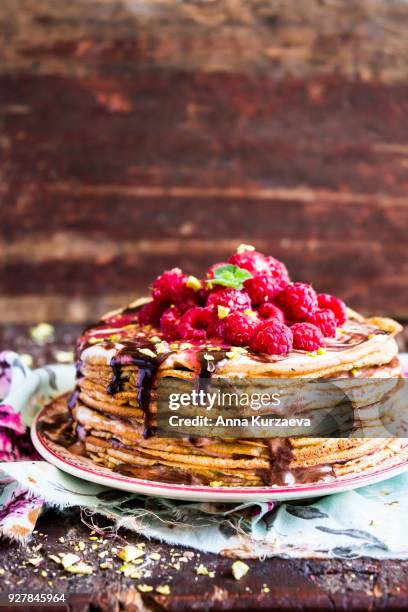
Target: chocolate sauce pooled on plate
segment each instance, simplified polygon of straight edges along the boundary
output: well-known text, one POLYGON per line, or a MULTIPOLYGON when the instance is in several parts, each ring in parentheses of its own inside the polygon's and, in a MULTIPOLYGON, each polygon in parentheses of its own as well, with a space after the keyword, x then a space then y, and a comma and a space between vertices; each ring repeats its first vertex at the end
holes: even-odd
POLYGON ((273 439, 266 439, 270 455, 271 466, 269 470, 265 469, 258 469, 257 473, 266 486, 288 486, 296 484, 303 484, 311 482, 315 482, 328 477, 335 475, 331 466, 323 465, 294 468, 290 468, 290 464, 293 458, 293 451, 289 439, 283 438, 275 438, 273 439))
POLYGON ((269 470, 258 470, 259 475, 266 485, 270 486, 275 485, 283 485, 287 484, 286 477, 290 470, 289 466, 292 459, 293 455, 289 440, 280 438, 265 439, 269 452, 271 465, 269 470))
POLYGON ((60 408, 53 412, 49 410, 46 413, 38 422, 38 428, 42 434, 53 442, 65 448, 74 454, 78 455, 85 456, 85 446, 79 431, 75 427, 75 423, 72 417, 71 411, 67 409, 66 405, 61 404, 60 408))

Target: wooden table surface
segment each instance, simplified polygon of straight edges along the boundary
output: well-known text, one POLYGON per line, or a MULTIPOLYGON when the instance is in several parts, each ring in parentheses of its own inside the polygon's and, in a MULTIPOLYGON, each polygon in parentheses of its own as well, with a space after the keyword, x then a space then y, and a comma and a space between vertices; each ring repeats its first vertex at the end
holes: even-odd
MULTIPOLYGON (((38 522, 37 530, 27 547, 18 547, 13 543, 0 541, 0 569, 4 569, 0 582, 0 592, 37 591, 63 592, 67 594, 65 609, 78 611, 93 610, 210 610, 339 609, 408 609, 408 561, 390 561, 380 562, 369 558, 325 560, 279 559, 247 560, 250 569, 247 576, 238 581, 233 578, 231 571, 232 559, 222 557, 146 540, 141 536, 121 529, 118 534, 100 537, 101 529, 107 526, 106 519, 97 519, 96 524, 90 525, 90 519, 78 509, 72 509, 62 514, 52 511, 45 513, 38 522), (126 543, 134 544, 144 542, 147 556, 154 552, 160 554, 160 560, 148 560, 151 577, 139 580, 126 577, 118 570, 122 562, 113 555, 113 569, 102 569, 100 553, 105 550, 119 549, 126 543), (96 568, 91 576, 69 574, 47 556, 74 551, 79 541, 85 543, 84 559, 96 568), (215 576, 197 575, 196 568, 201 563, 215 576), (165 596, 154 589, 161 585, 170 585, 170 594, 165 596), (27 560, 36 556, 44 557, 39 567, 32 566, 27 560), (150 592, 139 592, 139 584, 147 584, 155 588, 150 592), (187 557, 187 561, 179 562, 181 556, 187 557)), ((28 335, 28 326, 9 326, 0 328, 0 346, 32 354, 37 365, 55 360, 56 350, 71 350, 79 328, 74 325, 60 325, 55 328, 55 341, 40 347, 28 335)))

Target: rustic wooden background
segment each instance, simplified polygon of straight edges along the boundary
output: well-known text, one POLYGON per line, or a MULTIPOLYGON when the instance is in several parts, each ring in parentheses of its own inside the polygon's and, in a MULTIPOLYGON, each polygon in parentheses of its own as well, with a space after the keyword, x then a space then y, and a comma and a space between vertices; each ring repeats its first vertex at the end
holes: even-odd
POLYGON ((0 309, 2 323, 39 320, 82 321, 145 293, 148 282, 165 267, 178 265, 198 274, 214 259, 223 259, 239 242, 248 242, 285 260, 296 278, 312 281, 319 289, 338 293, 356 308, 408 319, 408 3, 389 0, 189 0, 0 0, 0 309))

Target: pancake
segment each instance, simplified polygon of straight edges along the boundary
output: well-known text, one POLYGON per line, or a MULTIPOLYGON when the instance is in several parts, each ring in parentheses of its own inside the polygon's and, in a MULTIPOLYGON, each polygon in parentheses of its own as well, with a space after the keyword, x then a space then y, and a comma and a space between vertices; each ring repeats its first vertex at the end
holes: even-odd
MULTIPOLYGON (((378 317, 367 319, 348 309, 348 320, 332 339, 326 339, 326 351, 316 355, 293 350, 283 357, 253 353, 249 348, 233 347, 209 341, 196 344, 182 341, 166 342, 157 328, 138 324, 137 314, 142 301, 107 315, 96 325, 87 329, 77 343, 77 387, 71 399, 59 398, 53 403, 54 414, 63 413, 68 402, 71 420, 63 424, 77 436, 77 442, 68 437, 70 447, 81 452, 95 463, 125 474, 161 482, 172 482, 213 486, 274 486, 334 479, 398 463, 407 451, 405 440, 387 437, 358 437, 358 432, 345 438, 303 437, 242 439, 214 438, 206 436, 165 438, 156 436, 158 388, 167 382, 176 388, 183 382, 192 382, 198 377, 219 381, 234 378, 245 388, 269 379, 288 381, 337 379, 351 382, 361 409, 362 427, 380 431, 376 402, 382 401, 385 390, 369 400, 362 395, 368 379, 394 384, 402 377, 395 337, 401 326, 392 320, 378 317)), ((54 428, 49 434, 52 439, 61 441, 61 432, 54 428)), ((313 407, 317 412, 324 407, 324 400, 313 407)))

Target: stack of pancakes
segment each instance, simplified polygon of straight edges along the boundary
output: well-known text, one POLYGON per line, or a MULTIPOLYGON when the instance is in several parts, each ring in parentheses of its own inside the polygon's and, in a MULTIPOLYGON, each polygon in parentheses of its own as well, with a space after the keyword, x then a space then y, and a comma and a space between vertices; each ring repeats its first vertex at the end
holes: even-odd
MULTIPOLYGON (((351 436, 340 438, 306 437, 242 439, 201 437, 164 438, 154 435, 157 410, 157 388, 165 379, 185 381, 198 376, 235 377, 248 382, 265 377, 275 379, 321 379, 334 378, 355 380, 372 379, 402 379, 395 336, 401 327, 390 319, 378 318, 364 319, 352 311, 348 312, 348 320, 334 339, 327 340, 326 352, 317 355, 295 350, 283 357, 254 354, 248 349, 217 346, 209 342, 199 347, 183 342, 168 344, 162 339, 158 330, 149 326, 141 327, 136 320, 140 304, 136 303, 127 308, 108 315, 97 325, 86 330, 78 343, 77 388, 69 403, 75 431, 79 441, 74 446, 94 462, 124 474, 155 481, 232 487, 304 483, 336 478, 398 463, 405 450, 405 440, 394 437, 361 437, 351 436)), ((59 399, 55 404, 56 412, 62 404, 59 399)))

